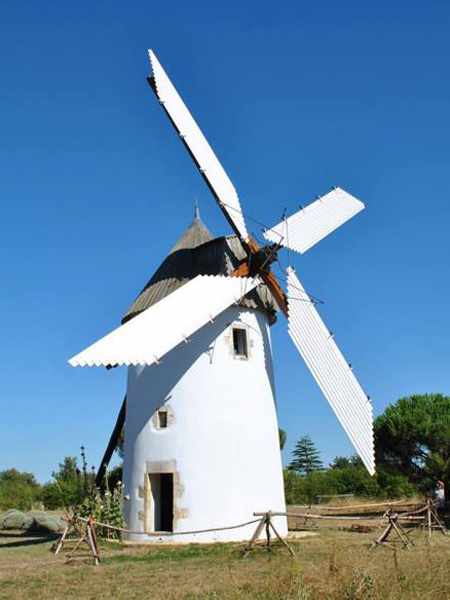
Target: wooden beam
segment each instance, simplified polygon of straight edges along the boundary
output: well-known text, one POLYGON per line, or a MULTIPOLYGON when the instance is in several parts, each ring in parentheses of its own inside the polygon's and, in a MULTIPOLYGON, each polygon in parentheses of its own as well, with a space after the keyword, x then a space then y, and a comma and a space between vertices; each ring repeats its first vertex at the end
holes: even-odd
MULTIPOLYGON (((287 318, 288 315, 288 302, 287 297, 282 288, 275 274, 271 271, 267 271, 261 270, 259 274, 269 289, 277 304, 280 309, 287 318)), ((253 238, 249 237, 247 243, 250 254, 249 258, 238 266, 231 274, 231 276, 242 277, 246 277, 250 276, 251 271, 250 267, 252 255, 256 255, 260 250, 260 246, 258 244, 253 238)))
MULTIPOLYGON (((280 310, 281 310, 286 317, 288 316, 288 300, 277 278, 273 272, 269 271, 270 272, 260 272, 259 274, 269 289, 280 310)), ((234 277, 250 277, 250 269, 247 261, 238 266, 230 275, 234 277)))
POLYGON ((249 266, 247 260, 240 265, 232 272, 230 276, 235 277, 249 277, 250 275, 250 271, 249 266))
POLYGON ((267 286, 272 294, 278 306, 285 316, 288 317, 288 302, 287 297, 280 285, 277 278, 273 272, 269 271, 268 273, 261 272, 261 276, 264 282, 267 286))
POLYGON ((120 409, 116 422, 107 447, 97 472, 95 483, 98 488, 102 487, 105 474, 113 453, 116 448, 125 423, 126 411, 126 396, 125 396, 120 409))

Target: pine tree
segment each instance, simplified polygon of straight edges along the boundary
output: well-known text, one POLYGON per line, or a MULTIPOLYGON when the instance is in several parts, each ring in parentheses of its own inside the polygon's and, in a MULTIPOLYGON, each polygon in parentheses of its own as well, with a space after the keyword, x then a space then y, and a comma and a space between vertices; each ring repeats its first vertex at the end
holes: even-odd
POLYGON ((303 475, 308 475, 314 471, 320 470, 323 468, 323 464, 321 460, 320 455, 314 444, 309 436, 303 436, 298 441, 292 454, 293 458, 288 467, 289 470, 293 470, 303 475))

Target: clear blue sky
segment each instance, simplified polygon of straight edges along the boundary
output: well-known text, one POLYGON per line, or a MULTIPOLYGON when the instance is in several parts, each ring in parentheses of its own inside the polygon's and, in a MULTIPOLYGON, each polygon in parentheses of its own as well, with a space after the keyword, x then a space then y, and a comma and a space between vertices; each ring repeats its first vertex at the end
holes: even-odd
MULTIPOLYGON (((1 370, 0 469, 11 467, 32 471, 44 482, 64 455, 75 455, 84 443, 91 463, 98 464, 124 394, 126 370, 71 369, 66 359, 111 329, 192 218, 192 200, 198 197, 204 221, 216 235, 229 233, 227 225, 157 104, 144 78, 148 73, 146 48, 153 47, 206 133, 238 189, 245 212, 270 225, 278 221, 284 207, 291 211, 338 184, 364 200, 368 209, 293 263, 306 288, 326 302, 320 312, 373 401, 377 414, 403 394, 450 391, 449 357, 450 85, 450 4, 446 1, 376 2, 259 2, 206 3, 104 2, 11 2, 2 4, 0 31, 1 88, 0 181, 1 370)), ((309 432, 327 461, 352 450, 327 404, 292 346, 282 320, 272 329, 280 424, 289 433, 285 460, 298 436, 309 432)))

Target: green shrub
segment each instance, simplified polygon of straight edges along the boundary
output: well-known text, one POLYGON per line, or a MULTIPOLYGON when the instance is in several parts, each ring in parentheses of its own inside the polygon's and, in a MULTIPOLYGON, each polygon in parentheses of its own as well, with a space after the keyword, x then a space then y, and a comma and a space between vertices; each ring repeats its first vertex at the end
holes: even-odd
POLYGON ((377 471, 377 478, 382 496, 389 498, 409 497, 417 494, 417 489, 414 485, 410 483, 407 477, 401 474, 395 473, 391 473, 381 467, 377 471))
POLYGON ((334 481, 330 478, 328 470, 320 471, 315 471, 307 475, 301 475, 291 470, 284 470, 285 491, 287 504, 310 504, 314 503, 318 495, 335 494, 337 489, 334 481))
POLYGON ((77 457, 65 457, 62 463, 59 464, 58 470, 52 473, 53 481, 44 485, 42 491, 42 500, 46 509, 53 510, 59 508, 64 508, 68 509, 79 505, 90 492, 94 484, 94 476, 93 472, 88 474, 83 445, 81 448, 82 464, 82 469, 78 468, 77 457))
POLYGON ((376 477, 371 477, 363 465, 351 465, 341 468, 333 468, 328 471, 328 477, 331 483, 330 488, 333 488, 337 491, 330 493, 345 494, 352 494, 359 496, 371 497, 380 495, 380 487, 376 477))
POLYGON ((33 504, 40 500, 41 491, 41 487, 37 482, 33 474, 25 472, 20 472, 15 469, 9 469, 4 471, 0 472, 0 510, 7 510, 11 508, 22 510, 28 510, 32 508, 33 504))
MULTIPOLYGON (((123 484, 118 480, 115 486, 111 491, 107 485, 105 490, 102 494, 96 487, 90 493, 76 509, 76 514, 85 518, 92 516, 95 521, 122 528, 125 527, 122 511, 123 497, 122 498, 123 484)), ((97 534, 102 537, 106 537, 110 539, 120 539, 120 533, 116 531, 107 528, 97 527, 97 534)))
POLYGON ((284 470, 285 495, 287 504, 311 504, 317 501, 317 497, 322 495, 351 494, 361 497, 395 498, 413 496, 417 491, 415 486, 411 484, 405 476, 391 473, 381 468, 377 472, 375 476, 370 476, 364 466, 355 459, 345 461, 339 461, 340 466, 334 466, 325 470, 312 472, 308 475, 301 475, 288 469, 284 470))

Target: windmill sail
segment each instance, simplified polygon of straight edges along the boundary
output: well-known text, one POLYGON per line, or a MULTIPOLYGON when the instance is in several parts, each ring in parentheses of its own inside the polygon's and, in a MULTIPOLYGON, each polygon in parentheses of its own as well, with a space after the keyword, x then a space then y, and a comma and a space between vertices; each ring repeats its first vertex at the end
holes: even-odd
POLYGON ((263 237, 272 242, 287 247, 302 254, 365 208, 362 202, 340 188, 335 188, 330 192, 265 232, 263 237))
POLYGON ((170 119, 189 151, 201 173, 206 180, 227 219, 243 242, 248 239, 248 235, 237 192, 211 147, 161 65, 153 51, 149 49, 149 57, 153 74, 153 87, 170 119))
POLYGON ((259 279, 219 276, 199 275, 156 304, 147 309, 70 359, 69 363, 73 366, 145 365, 157 363, 166 354, 231 305, 239 300, 259 284, 259 279))
POLYGON ((289 302, 288 325, 289 335, 332 408, 370 474, 375 473, 372 406, 342 354, 309 298, 294 271, 288 268, 288 294, 289 302))

